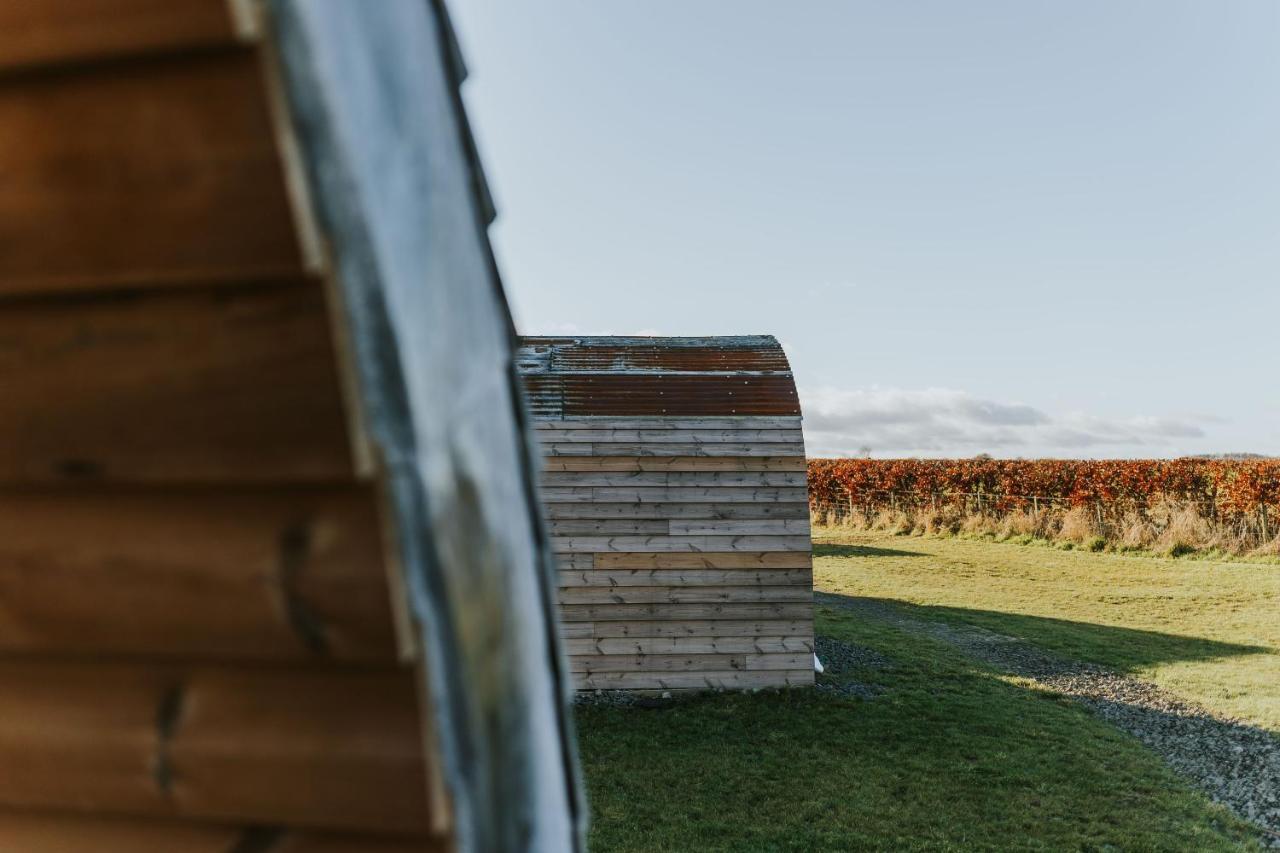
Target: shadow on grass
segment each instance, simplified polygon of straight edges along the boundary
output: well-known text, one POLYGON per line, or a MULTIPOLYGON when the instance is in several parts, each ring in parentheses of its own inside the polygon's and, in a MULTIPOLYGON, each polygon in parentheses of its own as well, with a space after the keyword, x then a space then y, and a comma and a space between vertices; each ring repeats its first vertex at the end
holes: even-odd
POLYGON ((1070 697, 1110 724, 1141 741, 1181 775, 1213 798, 1260 826, 1275 839, 1280 840, 1280 737, 1267 729, 1218 716, 1190 704, 1152 684, 1117 674, 1116 669, 1087 662, 1098 659, 1046 651, 1049 643, 1027 638, 1054 637, 1056 644, 1117 651, 1130 660, 1154 663, 1216 659, 1271 651, 1266 648, 1054 619, 953 608, 920 606, 891 600, 820 594, 815 599, 835 610, 870 618, 904 632, 941 642, 971 659, 1035 683, 1052 694, 1070 697))
POLYGON ((877 685, 878 695, 870 700, 836 698, 810 690, 705 695, 674 703, 661 714, 639 713, 630 708, 585 707, 578 710, 578 731, 592 814, 591 849, 606 851, 702 850, 713 851, 793 851, 1009 849, 1011 838, 1038 849, 1239 849, 1254 839, 1234 818, 1181 783, 1154 754, 1058 695, 1013 684, 977 667, 950 646, 857 611, 825 606, 818 614, 818 633, 884 657, 892 667, 856 666, 849 676, 877 685))
POLYGON ((922 552, 863 545, 820 543, 814 542, 813 547, 813 557, 914 557, 931 556, 922 552))
POLYGON ((1006 638, 1025 641, 1062 657, 1104 665, 1122 672, 1130 672, 1146 667, 1184 661, 1205 661, 1270 652, 1268 647, 1224 642, 1189 636, 1046 617, 955 607, 918 605, 894 599, 870 598, 815 592, 815 602, 883 618, 897 616, 924 623, 972 626, 1006 638))

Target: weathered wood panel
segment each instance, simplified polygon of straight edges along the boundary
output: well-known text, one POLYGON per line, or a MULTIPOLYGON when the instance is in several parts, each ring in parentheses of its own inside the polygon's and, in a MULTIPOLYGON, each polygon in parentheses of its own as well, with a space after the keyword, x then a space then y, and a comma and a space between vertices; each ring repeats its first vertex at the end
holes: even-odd
POLYGON ((646 587, 721 587, 750 585, 763 586, 792 586, 811 585, 812 575, 808 569, 751 570, 745 569, 713 570, 644 570, 635 569, 616 571, 594 570, 560 570, 558 580, 562 589, 574 587, 602 587, 607 588, 637 586, 646 587))
POLYGON ((757 671, 804 669, 812 664, 812 652, 788 653, 760 653, 753 649, 750 653, 736 654, 666 654, 582 655, 571 658, 571 666, 574 672, 594 674, 612 672, 693 672, 710 669, 727 669, 746 672, 757 671))
MULTIPOLYGON (((543 419, 536 430, 544 453, 542 487, 559 567, 559 600, 578 685, 637 689, 678 689, 713 686, 780 686, 811 681, 803 676, 812 656, 812 577, 803 443, 799 417, 630 417, 620 416, 543 419), (760 679, 720 678, 725 673, 743 673, 754 667, 768 667, 760 679), (657 676, 678 673, 686 678, 667 683, 657 676)), ((594 346, 593 339, 573 339, 601 371, 616 370, 632 356, 651 360, 654 347, 637 339, 634 346, 594 346)), ((545 346, 540 342, 522 350, 522 366, 538 375, 570 369, 561 361, 575 347, 545 346)), ((533 388, 536 413, 561 407, 556 394, 570 395, 569 385, 533 388)), ((614 405, 623 398, 601 384, 598 389, 614 405)), ((635 377, 627 374, 618 387, 633 391, 635 377)), ((666 359, 664 370, 675 370, 679 360, 666 359)), ((722 391, 732 386, 720 376, 722 391)))
POLYGON ((562 635, 567 639, 610 638, 646 639, 653 638, 681 638, 693 640, 712 639, 725 637, 748 638, 779 636, 812 640, 812 623, 804 620, 760 620, 748 621, 727 619, 715 620, 696 620, 569 622, 562 625, 562 635))
POLYGON ((548 519, 608 519, 613 518, 638 519, 805 519, 809 517, 807 503, 794 501, 785 503, 760 504, 750 503, 630 503, 574 502, 566 503, 548 502, 545 507, 548 519))
POLYGON ((749 429, 596 429, 542 429, 538 435, 542 442, 557 443, 622 444, 676 443, 709 444, 738 443, 798 443, 803 439, 800 429, 779 429, 771 430, 749 429))
POLYGON ((316 285, 305 281, 289 285, 89 297, 70 302, 39 299, 0 302, 0 484, 98 481, 146 483, 329 481, 352 477, 354 469, 323 294, 316 285))
POLYGON ((806 471, 806 460, 802 457, 664 457, 640 457, 548 456, 543 458, 543 471, 549 472, 592 471, 806 471))
POLYGON ((587 638, 568 639, 565 643, 566 651, 571 655, 708 655, 790 653, 813 653, 813 640, 802 636, 753 636, 732 637, 702 636, 587 638))
POLYGON ((610 503, 644 503, 648 502, 671 503, 685 502, 708 503, 781 503, 788 502, 799 503, 806 500, 806 489, 802 487, 784 487, 780 488, 760 487, 566 487, 550 486, 543 489, 543 497, 549 502, 610 503))
POLYGON ((260 489, 78 490, 72 494, 60 489, 0 491, 0 599, 5 602, 5 618, 0 621, 0 652, 57 655, 115 654, 253 660, 332 659, 391 662, 397 658, 388 584, 374 494, 364 488, 275 488, 260 489))
POLYGON ((667 535, 670 529, 670 522, 666 520, 600 519, 588 519, 580 520, 567 519, 550 521, 550 531, 553 536, 590 535, 607 534, 611 535, 628 534, 667 535))
POLYGON ((669 690, 744 689, 774 687, 798 687, 813 685, 812 657, 809 657, 810 667, 787 671, 766 671, 744 672, 724 671, 666 672, 618 672, 594 673, 581 677, 579 681, 580 688, 587 690, 669 690))
POLYGON ((726 520, 713 519, 709 520, 669 520, 669 531, 671 535, 707 535, 711 536, 752 534, 759 535, 810 534, 809 519, 726 520))
POLYGON ((719 456, 738 457, 803 457, 805 452, 800 442, 767 444, 761 443, 688 443, 648 444, 630 443, 606 444, 602 443, 582 444, 562 442, 542 444, 544 455, 557 456, 565 455, 574 456, 698 456, 715 457, 719 456))
POLYGON ((635 621, 648 620, 671 621, 695 621, 713 619, 740 620, 812 620, 812 603, 700 603, 678 604, 664 603, 659 604, 612 604, 604 605, 586 604, 582 605, 570 604, 561 606, 562 618, 566 621, 635 621))
POLYGON ((0 159, 6 170, 0 193, 0 294, 149 286, 166 287, 195 282, 249 281, 298 275, 303 267, 280 160, 274 143, 257 57, 251 52, 234 51, 184 56, 164 63, 103 65, 92 74, 61 73, 24 80, 22 86, 0 86, 0 159))
POLYGON ((740 536, 677 536, 673 535, 625 536, 584 536, 552 537, 551 544, 555 552, 660 552, 683 551, 723 553, 737 551, 759 552, 776 551, 809 551, 809 538, 805 536, 782 535, 740 536))
POLYGON ((543 475, 543 482, 549 487, 580 486, 603 487, 705 486, 710 487, 805 487, 807 474, 800 472, 640 472, 616 473, 588 472, 551 472, 543 475))
MULTIPOLYGON (((559 589, 559 599, 562 604, 606 604, 758 602, 812 602, 812 589, 798 585, 717 586, 693 586, 648 587, 624 586, 605 588, 594 586, 572 586, 559 589)), ((747 582, 750 576, 744 576, 741 582, 747 582)))
POLYGON ((750 429, 763 430, 786 429, 792 430, 799 429, 801 421, 798 416, 786 416, 688 417, 620 417, 598 416, 537 421, 534 425, 540 436, 543 432, 570 429, 643 429, 647 431, 662 430, 729 430, 750 429))
POLYGON ((23 771, 0 774, 0 806, 54 808, 75 804, 77 808, 103 812, 389 832, 424 832, 428 825, 426 779, 412 674, 404 671, 178 668, 144 665, 0 660, 0 766, 23 771))
POLYGON ((593 569, 760 569, 811 568, 812 558, 810 552, 785 552, 693 553, 599 553, 594 556, 593 569))
POLYGON ((227 0, 13 0, 0 5, 0 71, 63 63, 116 58, 236 44, 237 33, 227 0))

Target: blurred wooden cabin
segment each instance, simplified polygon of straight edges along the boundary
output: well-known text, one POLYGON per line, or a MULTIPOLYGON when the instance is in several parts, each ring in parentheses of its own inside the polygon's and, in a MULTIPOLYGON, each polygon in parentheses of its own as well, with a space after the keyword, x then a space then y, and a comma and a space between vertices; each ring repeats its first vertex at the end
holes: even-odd
POLYGON ((564 634, 576 683, 580 689, 670 690, 801 686, 813 684, 812 568, 804 450, 797 393, 786 355, 773 337, 700 338, 524 337, 517 356, 543 452, 543 495, 559 566, 559 597, 564 634))
POLYGON ((513 328, 485 232, 493 213, 457 91, 464 73, 442 4, 419 0, 0 0, 0 851, 245 851, 578 850, 581 814, 556 631, 550 557, 534 494, 533 464, 513 361, 513 328))

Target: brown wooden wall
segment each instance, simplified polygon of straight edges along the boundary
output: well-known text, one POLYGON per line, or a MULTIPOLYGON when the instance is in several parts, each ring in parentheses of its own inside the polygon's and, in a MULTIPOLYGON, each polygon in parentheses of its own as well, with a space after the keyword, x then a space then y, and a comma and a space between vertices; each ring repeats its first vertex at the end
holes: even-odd
POLYGON ((419 701, 420 680, 398 641, 378 490, 361 467, 336 337, 334 294, 306 251, 306 210, 299 207, 265 49, 224 0, 4 0, 0 8, 0 451, 0 849, 30 851, 395 851, 441 847, 449 816, 433 777, 431 739, 419 701))
POLYGON ((812 577, 804 450, 798 416, 686 417, 589 417, 538 420, 537 431, 544 455, 543 498, 558 561, 562 629, 579 689, 678 689, 800 686, 813 683, 812 577))

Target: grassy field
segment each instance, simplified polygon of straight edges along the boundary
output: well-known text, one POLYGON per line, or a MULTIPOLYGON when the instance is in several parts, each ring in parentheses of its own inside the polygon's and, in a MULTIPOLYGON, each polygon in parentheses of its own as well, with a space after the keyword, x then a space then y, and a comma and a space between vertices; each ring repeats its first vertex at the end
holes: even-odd
MULTIPOLYGON (((1179 779, 1145 748, 1061 697, 1019 686, 935 640, 901 631, 891 625, 820 607, 818 633, 879 652, 890 664, 853 670, 840 676, 881 689, 873 699, 843 698, 815 691, 705 696, 651 708, 580 707, 577 724, 592 813, 591 849, 604 851, 929 849, 1216 850, 1253 848, 1257 834, 1179 779)), ((1207 704, 1276 724, 1275 673, 1277 568, 1231 564, 1232 575, 1212 565, 1065 552, 1014 544, 860 536, 820 544, 815 569, 819 589, 899 601, 911 615, 976 624, 1025 637, 1061 652, 1142 674, 1207 704), (1217 573, 1219 583, 1193 576, 1195 571, 1217 573)))
POLYGON ((1094 662, 1146 679, 1207 707, 1280 731, 1280 565, 1099 554, 953 538, 899 537, 871 534, 816 535, 815 587, 824 591, 887 599, 910 605, 912 614, 933 620, 966 623, 1025 639, 1070 658, 1094 662))

